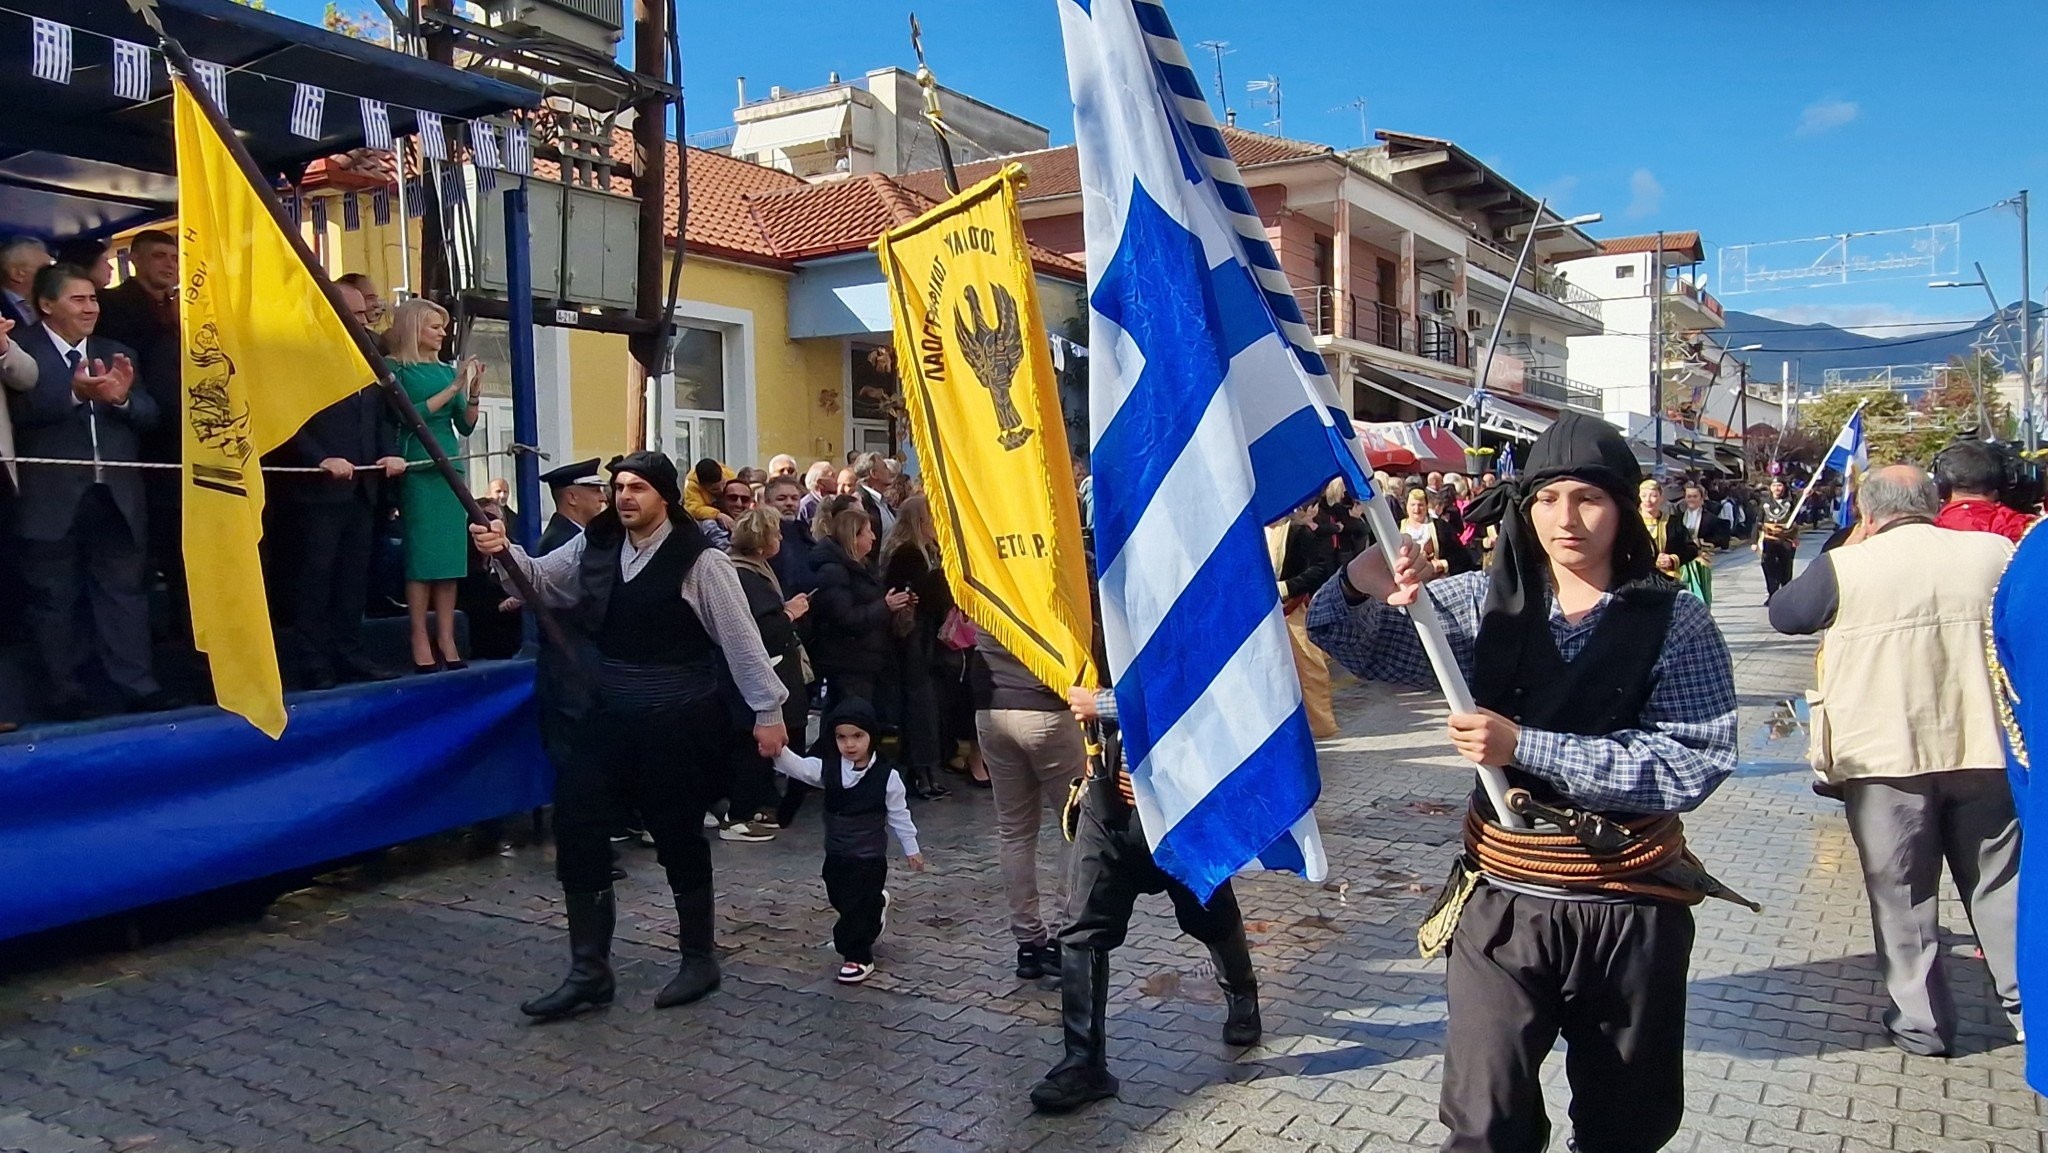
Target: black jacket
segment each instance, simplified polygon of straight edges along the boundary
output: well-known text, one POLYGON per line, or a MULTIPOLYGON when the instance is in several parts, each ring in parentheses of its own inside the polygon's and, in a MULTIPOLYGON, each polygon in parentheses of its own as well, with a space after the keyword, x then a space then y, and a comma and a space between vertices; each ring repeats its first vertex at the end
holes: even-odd
MULTIPOLYGON (((138 377, 123 407, 74 401, 71 367, 43 325, 13 332, 12 339, 37 360, 39 379, 30 392, 7 391, 20 456, 94 460, 96 447, 100 461, 136 462, 145 459, 140 452, 141 439, 158 425, 161 418, 157 404, 138 377)), ((87 492, 95 486, 94 469, 80 465, 20 465, 14 532, 23 539, 48 543, 64 539, 87 492)), ((139 545, 146 541, 146 501, 141 471, 115 467, 104 471, 104 484, 139 545)), ((143 369, 133 349, 95 333, 85 341, 84 356, 108 363, 123 354, 143 369)))
POLYGON ((95 333, 133 349, 139 356, 136 387, 147 391, 162 414, 156 427, 142 433, 140 449, 142 461, 175 462, 182 460, 184 395, 182 380, 183 351, 174 312, 168 322, 139 280, 130 279, 99 294, 101 313, 95 333))
POLYGON ((809 560, 815 586, 811 595, 812 635, 810 653, 815 671, 823 678, 835 675, 876 676, 884 669, 893 645, 890 611, 884 603, 885 587, 874 571, 852 560, 836 540, 826 539, 815 544, 809 560))
POLYGON ((816 586, 810 567, 810 558, 815 545, 810 524, 802 518, 784 518, 781 523, 781 547, 771 564, 787 596, 810 592, 816 586))
POLYGON ((1278 578, 1284 587, 1286 600, 1313 594, 1335 573, 1337 565, 1336 551, 1331 541, 1308 526, 1293 522, 1289 527, 1278 578))
POLYGON ((802 639, 797 622, 791 620, 786 610, 783 593, 763 575, 745 564, 735 564, 735 570, 766 651, 790 697, 790 701, 802 706, 807 700, 802 672, 802 639))
MULTIPOLYGON (((289 440, 264 458, 268 464, 310 468, 329 458, 339 458, 358 465, 371 464, 380 459, 398 455, 396 424, 381 387, 373 384, 335 402, 313 415, 289 440)), ((306 503, 340 503, 358 497, 373 505, 380 502, 387 486, 382 469, 358 469, 352 481, 341 481, 319 474, 279 474, 274 488, 280 498, 306 503)))

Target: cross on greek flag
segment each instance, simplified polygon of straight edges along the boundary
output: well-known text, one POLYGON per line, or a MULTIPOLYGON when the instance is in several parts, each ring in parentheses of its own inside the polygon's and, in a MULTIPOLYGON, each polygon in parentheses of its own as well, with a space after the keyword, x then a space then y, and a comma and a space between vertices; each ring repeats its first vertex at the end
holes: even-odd
POLYGON ((357 192, 345 192, 342 197, 343 219, 343 226, 345 231, 359 231, 362 225, 359 198, 357 192))
POLYGON ((34 18, 32 72, 37 78, 60 84, 70 84, 73 64, 72 29, 67 25, 42 18, 34 18))
POLYGON ((324 107, 326 91, 320 86, 297 82, 290 121, 290 129, 294 134, 304 138, 317 140, 322 136, 324 107))
POLYGON ((226 73, 224 66, 218 63, 199 60, 195 60, 193 66, 195 75, 202 86, 209 94, 223 116, 228 113, 227 100, 226 73))
POLYGON ((485 121, 472 122, 470 129, 473 161, 479 168, 501 168, 500 153, 495 126, 485 121))
POLYGON ((358 100, 365 140, 365 148, 381 151, 394 151, 387 106, 384 102, 360 96, 358 100))
POLYGON ((381 186, 372 191, 372 218, 375 225, 381 227, 391 224, 391 190, 389 186, 381 186))
POLYGON ((449 158, 441 117, 435 113, 422 111, 418 115, 418 137, 425 155, 433 160, 445 161, 449 158))
POLYGON ((152 65, 149 51, 142 45, 117 39, 113 43, 114 57, 114 92, 119 98, 140 102, 149 100, 152 81, 152 65))
POLYGON ((530 175, 532 171, 532 157, 531 142, 528 127, 523 123, 515 122, 507 127, 506 154, 506 166, 509 171, 522 175, 530 175))

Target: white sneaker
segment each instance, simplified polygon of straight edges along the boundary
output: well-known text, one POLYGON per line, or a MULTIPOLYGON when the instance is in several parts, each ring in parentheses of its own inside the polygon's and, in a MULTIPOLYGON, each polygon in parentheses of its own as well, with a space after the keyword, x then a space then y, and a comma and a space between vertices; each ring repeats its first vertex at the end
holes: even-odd
POLYGON ((706 812, 701 823, 704 829, 716 829, 720 827, 720 821, 718 817, 712 813, 706 812))
POLYGON ((719 829, 718 836, 720 840, 727 841, 758 843, 771 841, 776 838, 774 833, 756 829, 743 822, 734 822, 719 829))
POLYGON ((874 971, 874 964, 846 961, 839 969, 835 979, 838 983, 850 985, 863 983, 874 971))

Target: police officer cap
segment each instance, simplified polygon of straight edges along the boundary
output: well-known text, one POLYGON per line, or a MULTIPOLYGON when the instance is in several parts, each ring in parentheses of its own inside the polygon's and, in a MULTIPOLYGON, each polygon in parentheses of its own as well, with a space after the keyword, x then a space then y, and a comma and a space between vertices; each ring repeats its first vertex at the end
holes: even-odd
POLYGON ((560 466, 541 474, 539 480, 551 488, 558 489, 574 485, 587 485, 603 487, 606 482, 600 471, 600 462, 597 457, 560 466))

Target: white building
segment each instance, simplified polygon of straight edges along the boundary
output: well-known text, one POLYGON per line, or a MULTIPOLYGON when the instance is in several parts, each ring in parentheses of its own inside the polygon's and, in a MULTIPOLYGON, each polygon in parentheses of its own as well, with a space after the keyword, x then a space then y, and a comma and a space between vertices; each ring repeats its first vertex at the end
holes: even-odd
MULTIPOLYGON (((729 152, 735 157, 816 180, 877 172, 892 177, 941 165, 937 137, 924 115, 924 97, 914 75, 894 66, 871 71, 858 82, 842 82, 835 73, 824 87, 794 92, 772 87, 768 99, 748 103, 742 87, 729 152)), ((941 85, 938 90, 942 115, 952 134, 954 160, 961 164, 1000 155, 1045 149, 1049 143, 1048 129, 941 85)))

